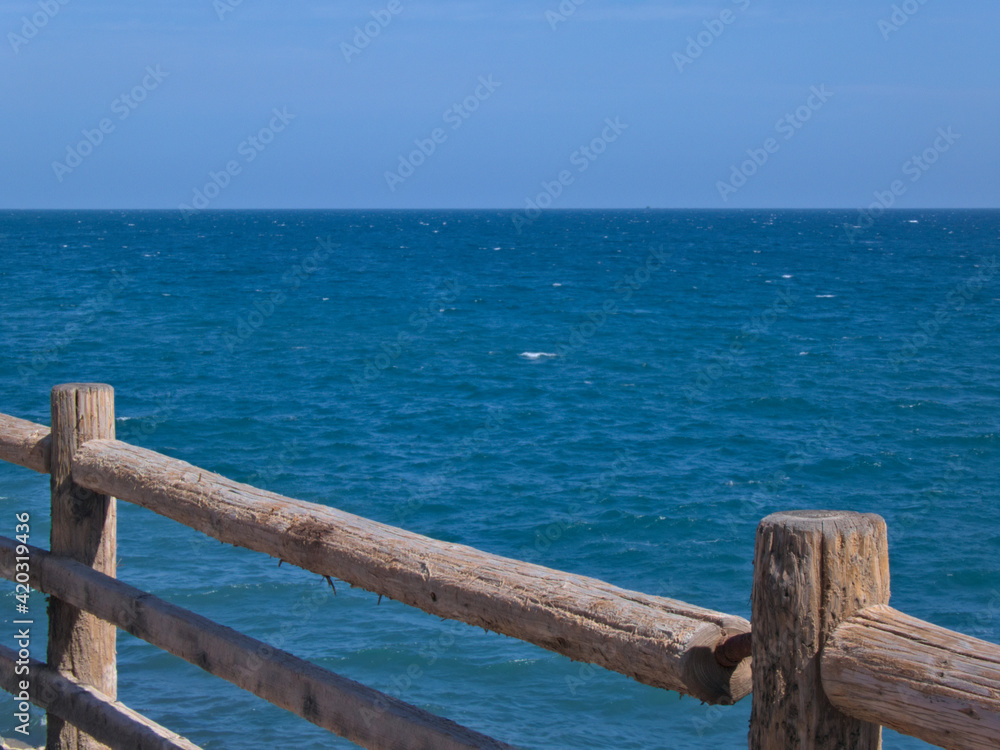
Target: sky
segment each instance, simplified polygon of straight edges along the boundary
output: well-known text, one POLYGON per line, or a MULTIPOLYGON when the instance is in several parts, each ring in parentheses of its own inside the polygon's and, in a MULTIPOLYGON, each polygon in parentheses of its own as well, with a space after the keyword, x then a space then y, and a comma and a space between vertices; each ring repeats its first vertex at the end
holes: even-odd
POLYGON ((843 0, 833 3, 751 0, 666 1, 558 0, 483 2, 476 0, 143 0, 12 0, 0 8, 0 98, 3 108, 0 160, 0 208, 527 208, 861 208, 873 203, 900 208, 1000 208, 1000 5, 994 0, 843 0))

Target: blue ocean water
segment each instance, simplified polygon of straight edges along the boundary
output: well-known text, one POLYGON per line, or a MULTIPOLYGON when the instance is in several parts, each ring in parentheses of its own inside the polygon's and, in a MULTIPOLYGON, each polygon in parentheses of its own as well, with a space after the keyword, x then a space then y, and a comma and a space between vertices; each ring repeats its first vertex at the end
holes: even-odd
MULTIPOLYGON (((508 212, 216 212, 184 220, 175 212, 124 212, 0 212, 0 411, 48 424, 49 388, 64 381, 97 381, 116 387, 119 438, 277 492, 339 508, 429 535, 748 617, 754 530, 759 519, 776 509, 825 508, 877 512, 888 520, 894 606, 909 614, 995 642, 1000 640, 1000 269, 1000 211, 896 211, 867 223, 854 212, 547 211, 518 233, 508 212)), ((712 708, 501 636, 439 619, 341 584, 335 596, 322 579, 255 553, 232 549, 123 501, 119 505, 119 578, 180 605, 482 732, 527 748, 744 748, 750 704, 712 708)), ((127 635, 119 636, 119 700, 205 747, 350 747, 342 741, 127 635)), ((0 464, 0 533, 12 535, 15 512, 31 511, 34 543, 48 546, 46 478, 0 464)), ((0 604, 5 622, 13 615, 13 590, 4 583, 0 604)), ((926 746, 886 731, 887 749, 926 746)), ((44 631, 37 631, 32 654, 44 660, 44 631)), ((44 599, 31 602, 43 620, 44 599)))

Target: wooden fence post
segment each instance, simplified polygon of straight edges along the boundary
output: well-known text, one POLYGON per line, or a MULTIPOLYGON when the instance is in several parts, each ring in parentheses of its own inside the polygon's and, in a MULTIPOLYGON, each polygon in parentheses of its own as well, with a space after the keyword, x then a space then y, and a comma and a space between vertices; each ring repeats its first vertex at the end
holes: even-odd
POLYGON ((889 602, 889 578, 886 524, 879 515, 827 511, 798 511, 771 514, 761 521, 756 536, 752 606, 753 701, 749 740, 750 750, 878 750, 881 746, 881 726, 848 717, 832 706, 821 686, 820 659, 824 643, 839 623, 862 608, 889 602))
MULTIPOLYGON (((51 552, 69 557, 114 578, 116 566, 116 511, 114 498, 96 493, 75 484, 71 477, 72 457, 80 445, 91 439, 115 439, 114 392, 111 386, 99 384, 66 384, 53 387, 51 400, 51 552)), ((49 608, 48 664, 92 686, 114 700, 117 694, 116 655, 116 627, 52 597, 49 608)), ((107 747, 51 714, 47 716, 47 750, 103 750, 107 747)))

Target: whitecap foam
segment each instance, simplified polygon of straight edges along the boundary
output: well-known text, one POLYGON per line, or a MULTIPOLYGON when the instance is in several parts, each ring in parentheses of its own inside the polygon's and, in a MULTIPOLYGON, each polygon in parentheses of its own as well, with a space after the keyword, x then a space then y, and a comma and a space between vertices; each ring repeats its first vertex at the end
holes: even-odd
POLYGON ((528 359, 535 360, 545 357, 555 357, 558 355, 554 353, 540 352, 522 352, 519 356, 523 357, 528 359))
POLYGON ((816 295, 816 298, 835 298, 836 296, 837 295, 829 294, 824 294, 822 295, 816 295))

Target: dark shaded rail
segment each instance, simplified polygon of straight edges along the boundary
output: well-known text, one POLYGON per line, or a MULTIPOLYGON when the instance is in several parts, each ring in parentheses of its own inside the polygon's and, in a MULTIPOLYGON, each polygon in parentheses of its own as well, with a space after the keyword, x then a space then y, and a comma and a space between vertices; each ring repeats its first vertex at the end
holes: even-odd
MULTIPOLYGON (((509 746, 341 676, 107 576, 81 564, 29 546, 31 586, 95 616, 311 722, 372 750, 514 750, 509 746)), ((14 579, 17 542, 0 536, 0 574, 9 579, 14 579)), ((73 718, 73 724, 90 733, 73 718)))

